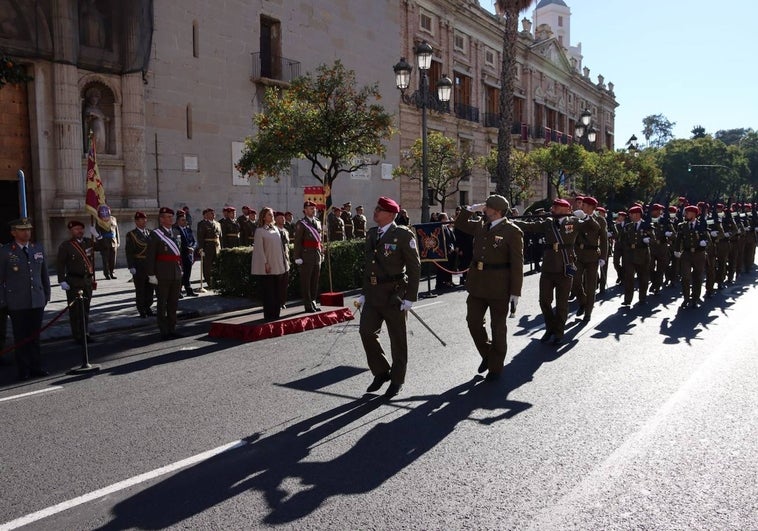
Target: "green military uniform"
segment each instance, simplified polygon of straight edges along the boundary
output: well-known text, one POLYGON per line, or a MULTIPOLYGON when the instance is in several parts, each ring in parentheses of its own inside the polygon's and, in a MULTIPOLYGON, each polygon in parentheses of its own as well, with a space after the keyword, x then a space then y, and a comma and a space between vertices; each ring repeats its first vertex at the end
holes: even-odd
POLYGON ((752 210, 753 206, 747 206, 746 204, 745 209, 746 211, 744 221, 745 234, 744 241, 742 268, 742 273, 750 273, 754 265, 758 226, 758 220, 752 214, 752 210))
POLYGON ((237 218, 237 223, 239 226, 239 245, 244 246, 251 246, 254 242, 254 236, 256 228, 255 222, 252 221, 249 216, 243 215, 237 218))
POLYGON ((214 220, 204 219, 198 222, 196 234, 199 248, 203 252, 202 263, 202 269, 205 280, 209 287, 213 287, 212 276, 212 269, 213 263, 220 249, 221 227, 219 223, 214 220))
POLYGON ((668 273, 671 260, 671 244, 674 240, 675 236, 675 231, 670 221, 667 223, 662 217, 651 222, 651 226, 654 236, 651 240, 650 245, 650 270, 651 292, 658 293, 663 286, 664 278, 668 273))
POLYGON ((181 289, 182 276, 181 257, 182 242, 181 235, 177 229, 173 227, 166 228, 161 226, 151 232, 146 255, 146 269, 147 275, 157 277, 157 317, 158 325, 162 338, 167 339, 176 335, 175 331, 177 320, 178 302, 181 289))
POLYGON ((59 283, 66 282, 70 287, 66 292, 67 303, 69 304, 69 318, 72 335, 76 341, 83 341, 88 329, 90 306, 95 283, 94 278, 94 249, 93 242, 87 238, 77 240, 72 238, 61 243, 58 249, 56 267, 59 283), (75 301, 80 290, 83 294, 81 303, 75 301))
POLYGON ((574 279, 576 296, 579 306, 578 315, 583 315, 584 321, 589 321, 593 312, 598 281, 599 263, 600 259, 607 261, 608 246, 607 229, 604 218, 590 215, 581 222, 585 229, 578 234, 575 244, 576 262, 577 271, 574 279))
POLYGON ((463 209, 455 220, 454 228, 473 236, 473 257, 467 277, 466 288, 468 292, 467 303, 467 322, 469 331, 477 349, 490 374, 496 376, 502 372, 507 350, 507 319, 511 294, 520 297, 523 283, 523 233, 519 228, 504 218, 493 226, 482 219, 471 220, 472 212, 463 209), (491 325, 491 340, 485 328, 485 314, 489 308, 491 325))
POLYGON ((366 237, 366 232, 367 220, 364 214, 357 214, 352 218, 353 228, 353 233, 355 238, 361 238, 361 239, 366 237))
POLYGON ((240 224, 234 219, 226 218, 222 218, 219 223, 221 227, 221 248, 233 248, 241 245, 240 240, 240 224))
POLYGON ((353 239, 354 235, 354 228, 351 214, 349 208, 349 204, 345 204, 341 213, 340 216, 343 222, 345 239, 348 240, 353 239))
POLYGON ((639 303, 646 303, 650 277, 650 250, 649 246, 655 237, 652 227, 646 222, 641 220, 636 222, 632 221, 627 222, 621 235, 623 258, 624 279, 623 280, 624 294, 623 305, 631 304, 635 288, 635 275, 639 283, 639 303))
POLYGON ((677 226, 677 236, 673 247, 675 252, 680 255, 681 281, 683 299, 682 308, 697 304, 700 298, 701 290, 706 263, 707 246, 710 242, 710 235, 706 227, 701 227, 697 219, 696 219, 691 221, 684 221, 677 226), (707 245, 702 245, 703 241, 707 245))
POLYGON ((151 308, 154 296, 154 290, 153 285, 149 283, 146 268, 147 249, 150 234, 150 230, 146 228, 142 229, 136 227, 127 233, 126 240, 125 251, 128 268, 135 271, 133 275, 133 280, 135 291, 136 306, 140 317, 145 317, 152 314, 151 308))
POLYGON ((727 258, 725 272, 725 277, 722 281, 734 282, 739 274, 738 266, 742 259, 741 255, 743 246, 742 240, 744 236, 744 232, 741 222, 739 218, 735 218, 731 212, 727 212, 722 221, 722 227, 724 232, 724 236, 729 242, 729 252, 727 258))
POLYGON ((618 237, 618 233, 614 222, 609 223, 605 216, 598 214, 598 218, 602 218, 606 229, 607 255, 605 261, 606 263, 600 268, 599 283, 599 293, 605 293, 607 282, 607 277, 609 266, 612 256, 612 248, 618 237))
POLYGON ((362 308, 359 329, 369 367, 373 375, 377 376, 389 373, 393 384, 400 386, 405 382, 407 363, 406 313, 400 310, 401 300, 416 301, 420 277, 420 261, 414 234, 409 228, 396 225, 393 221, 379 237, 377 226, 370 229, 366 240, 363 291, 365 302, 362 308), (387 331, 390 339, 392 364, 390 364, 378 339, 382 323, 386 323, 387 331))
POLYGON ((622 241, 622 235, 627 222, 624 218, 624 220, 614 222, 614 231, 615 235, 612 248, 613 252, 613 263, 617 278, 616 284, 622 283, 624 278, 623 248, 622 241))
POLYGON ((316 218, 310 219, 305 217, 296 224, 293 245, 293 255, 296 262, 301 261, 299 270, 302 300, 306 311, 315 312, 319 307, 317 301, 319 288, 320 270, 323 257, 321 238, 322 227, 320 221, 316 218))
POLYGON ((327 217, 327 221, 329 241, 341 241, 345 239, 345 227, 344 222, 341 217, 333 212, 330 212, 327 217))
POLYGON ((707 224, 710 240, 706 253, 706 278, 705 283, 706 297, 711 297, 715 292, 715 285, 722 285, 726 274, 726 263, 729 253, 729 242, 725 235, 720 220, 715 222, 712 218, 707 220, 707 224))

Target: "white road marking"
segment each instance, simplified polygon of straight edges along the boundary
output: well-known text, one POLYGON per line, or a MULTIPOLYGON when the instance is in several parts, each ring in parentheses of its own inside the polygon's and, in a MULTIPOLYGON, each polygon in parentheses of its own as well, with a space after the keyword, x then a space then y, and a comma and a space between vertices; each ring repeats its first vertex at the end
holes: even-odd
POLYGON ((47 388, 39 390, 6 397, 0 398, 0 402, 8 401, 22 398, 30 396, 57 390, 63 389, 63 386, 52 386, 47 388))
POLYGON ((211 458, 228 451, 248 444, 244 439, 232 442, 148 472, 133 477, 111 485, 41 510, 0 525, 0 531, 8 531, 19 528, 75 507, 128 488, 211 458))

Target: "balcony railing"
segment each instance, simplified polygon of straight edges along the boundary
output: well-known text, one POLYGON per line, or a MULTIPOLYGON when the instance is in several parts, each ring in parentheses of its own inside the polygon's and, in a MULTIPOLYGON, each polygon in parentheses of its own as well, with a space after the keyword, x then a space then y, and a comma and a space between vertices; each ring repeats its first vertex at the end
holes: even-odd
POLYGON ((454 108, 455 116, 459 118, 474 122, 479 122, 479 108, 460 103, 455 103, 454 108))
POLYGON ((252 54, 252 70, 251 79, 255 81, 265 79, 290 83, 295 79, 300 76, 300 68, 301 62, 286 58, 258 52, 252 54))

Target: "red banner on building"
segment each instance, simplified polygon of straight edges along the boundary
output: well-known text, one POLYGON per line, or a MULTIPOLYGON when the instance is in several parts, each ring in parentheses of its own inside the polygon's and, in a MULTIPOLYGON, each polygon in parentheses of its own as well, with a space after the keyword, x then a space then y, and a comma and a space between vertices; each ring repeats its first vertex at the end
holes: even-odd
POLYGON ((318 209, 322 210, 326 208, 326 195, 323 186, 305 186, 304 189, 304 202, 311 201, 315 203, 318 209))

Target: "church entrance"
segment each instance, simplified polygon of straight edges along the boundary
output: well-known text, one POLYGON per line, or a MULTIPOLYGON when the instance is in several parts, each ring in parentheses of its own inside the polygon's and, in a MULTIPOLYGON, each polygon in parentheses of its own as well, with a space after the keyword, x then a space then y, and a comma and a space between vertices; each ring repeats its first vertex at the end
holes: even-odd
POLYGON ((23 169, 26 179, 26 193, 28 216, 34 218, 33 203, 33 184, 31 162, 31 144, 27 89, 26 84, 16 85, 7 84, 0 89, 0 109, 4 109, 0 116, 0 243, 8 243, 11 239, 8 223, 21 215, 20 209, 19 188, 17 173, 19 169, 23 169))

